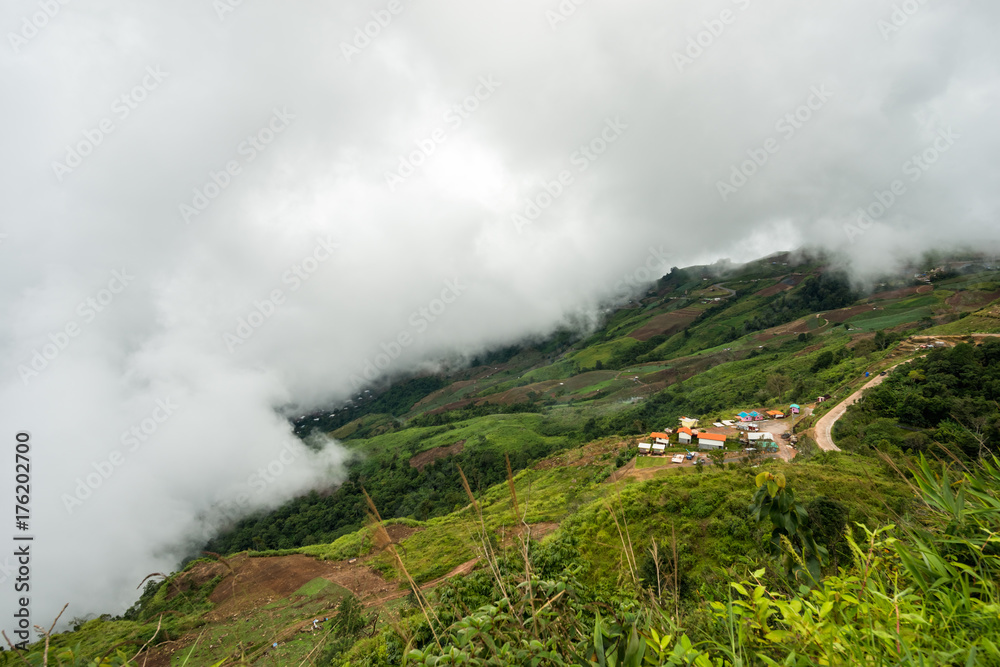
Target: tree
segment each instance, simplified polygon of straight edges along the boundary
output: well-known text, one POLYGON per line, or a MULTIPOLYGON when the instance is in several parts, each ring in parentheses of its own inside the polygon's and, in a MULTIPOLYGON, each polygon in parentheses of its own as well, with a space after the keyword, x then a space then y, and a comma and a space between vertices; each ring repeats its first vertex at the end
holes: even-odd
POLYGON ((894 341, 894 337, 888 334, 883 329, 876 332, 873 343, 879 351, 887 349, 894 341))
POLYGON ((791 380, 787 376, 780 374, 771 374, 766 381, 766 390, 769 397, 780 397, 791 387, 791 380))
POLYGON ((720 448, 718 449, 713 449, 708 452, 708 456, 712 461, 714 466, 718 469, 723 469, 726 456, 726 452, 724 448, 720 448))
POLYGON ((818 583, 821 575, 821 568, 828 554, 827 550, 816 543, 812 533, 807 510, 795 501, 794 493, 787 485, 785 476, 781 473, 761 472, 755 479, 757 489, 749 509, 754 520, 759 523, 771 522, 770 549, 788 575, 798 579, 804 574, 814 583, 818 583))
POLYGON ((831 350, 826 350, 819 355, 814 362, 810 372, 816 373, 834 364, 834 356, 831 350))

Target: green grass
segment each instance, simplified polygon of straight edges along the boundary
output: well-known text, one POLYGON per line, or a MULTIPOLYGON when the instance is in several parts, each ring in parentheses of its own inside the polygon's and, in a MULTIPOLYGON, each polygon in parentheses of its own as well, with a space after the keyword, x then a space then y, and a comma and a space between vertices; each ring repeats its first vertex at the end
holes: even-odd
MULTIPOLYGON (((599 464, 574 468, 556 468, 549 470, 525 470, 514 477, 520 509, 528 523, 551 522, 559 523, 577 508, 594 497, 606 494, 611 487, 598 485, 595 480, 608 465, 604 462, 599 464)), ((444 575, 457 566, 477 556, 481 548, 477 539, 478 519, 470 505, 463 509, 443 517, 433 519, 423 524, 425 529, 408 538, 400 552, 403 561, 411 575, 419 584, 444 575)), ((489 534, 499 536, 519 523, 514 516, 512 503, 506 483, 493 486, 477 496, 489 534)), ((378 567, 388 569, 391 565, 391 556, 382 553, 373 560, 378 567)))
POLYGON ((565 442, 565 438, 558 436, 544 436, 539 434, 544 417, 535 413, 514 413, 482 416, 442 426, 415 427, 384 434, 371 438, 353 440, 345 443, 351 450, 363 453, 382 453, 393 450, 409 457, 432 448, 451 445, 461 440, 467 440, 467 447, 483 438, 488 443, 505 451, 511 451, 528 443, 547 442, 557 447, 565 442))
POLYGON ((973 314, 950 323, 937 326, 928 329, 922 333, 929 335, 967 335, 975 333, 1000 333, 1000 318, 979 316, 973 314))
POLYGON ((671 455, 678 453, 686 453, 682 450, 677 451, 668 451, 668 455, 662 456, 641 456, 637 457, 636 464, 636 469, 665 468, 671 468, 680 469, 678 465, 671 462, 671 455))
POLYGON ((622 337, 608 342, 602 343, 588 347, 583 350, 573 353, 568 359, 583 368, 592 368, 596 366, 597 361, 608 362, 615 353, 627 350, 639 343, 639 341, 626 337, 622 337))
POLYGON ((852 329, 859 329, 869 332, 896 327, 904 324, 913 323, 932 316, 933 312, 931 308, 923 307, 902 312, 887 313, 883 311, 877 311, 850 319, 849 323, 852 329), (878 315, 875 313, 883 313, 878 315))
POLYGON ((526 373, 521 377, 531 382, 539 382, 553 380, 562 380, 573 376, 576 371, 576 366, 572 361, 566 360, 542 367, 526 373))

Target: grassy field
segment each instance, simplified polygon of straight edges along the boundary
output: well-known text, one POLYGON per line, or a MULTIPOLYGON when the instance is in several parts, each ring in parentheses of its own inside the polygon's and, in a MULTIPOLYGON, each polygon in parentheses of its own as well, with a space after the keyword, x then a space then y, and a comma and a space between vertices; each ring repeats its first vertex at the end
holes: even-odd
POLYGON ((638 341, 627 337, 623 337, 604 343, 597 344, 574 353, 568 359, 577 364, 582 368, 593 368, 598 361, 605 362, 609 361, 613 355, 617 352, 628 350, 638 344, 638 341))
POLYGON ((471 446, 474 442, 487 443, 504 451, 513 451, 528 444, 543 443, 556 447, 564 445, 566 441, 563 436, 544 436, 539 434, 544 417, 534 413, 487 415, 443 426, 425 427, 415 427, 381 435, 374 438, 353 440, 345 443, 352 451, 363 454, 383 453, 387 451, 393 451, 408 457, 435 447, 448 446, 465 439, 471 446))

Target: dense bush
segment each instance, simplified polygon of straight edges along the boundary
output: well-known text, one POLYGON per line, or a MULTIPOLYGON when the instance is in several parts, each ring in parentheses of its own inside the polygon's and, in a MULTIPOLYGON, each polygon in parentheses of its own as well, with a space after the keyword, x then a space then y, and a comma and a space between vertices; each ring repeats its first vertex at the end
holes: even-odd
POLYGON ((976 346, 963 343, 951 348, 941 348, 898 368, 880 385, 868 391, 861 402, 851 407, 837 425, 836 436, 850 449, 893 450, 917 452, 925 451, 935 440, 964 457, 976 458, 1000 451, 1000 341, 990 341, 976 346))

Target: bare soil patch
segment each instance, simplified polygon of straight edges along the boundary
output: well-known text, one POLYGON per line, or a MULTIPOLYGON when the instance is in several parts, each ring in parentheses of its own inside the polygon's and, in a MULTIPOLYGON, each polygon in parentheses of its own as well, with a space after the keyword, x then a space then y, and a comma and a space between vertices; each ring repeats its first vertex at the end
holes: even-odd
POLYGON ((425 467, 438 460, 461 453, 463 451, 466 440, 463 439, 449 446, 442 446, 433 448, 420 453, 412 457, 409 461, 410 466, 417 469, 422 472, 425 467))
POLYGON ((769 297, 791 289, 801 283, 806 276, 802 274, 791 274, 784 277, 775 285, 760 290, 754 294, 756 296, 769 297))
POLYGON ((771 340, 774 336, 789 335, 796 335, 802 333, 809 333, 814 330, 809 328, 809 321, 816 316, 812 315, 792 322, 765 330, 759 333, 755 338, 760 341, 764 341, 771 340))
POLYGON ((852 307, 830 311, 822 313, 822 317, 833 323, 841 323, 853 317, 873 310, 873 306, 869 305, 860 305, 852 307))
POLYGON ((790 290, 794 286, 780 282, 777 284, 760 290, 754 294, 754 296, 769 297, 776 295, 784 291, 790 290))
POLYGON ((928 293, 934 290, 932 285, 922 285, 920 286, 914 286, 887 291, 882 292, 871 295, 868 299, 875 300, 889 300, 900 299, 918 294, 928 293))
POLYGON ((948 305, 956 308, 969 309, 980 309, 998 299, 1000 299, 1000 291, 992 292, 967 291, 954 294, 945 301, 948 305))
POLYGON ((455 382, 432 393, 426 396, 415 403, 412 409, 416 409, 429 404, 437 400, 447 394, 457 392, 464 388, 475 384, 475 380, 467 380, 455 382))
MULTIPOLYGON (((553 532, 559 528, 559 524, 551 522, 539 522, 528 526, 530 530, 529 537, 534 540, 540 540, 547 535, 553 532)), ((501 546, 508 547, 516 543, 514 538, 518 538, 525 534, 525 528, 524 523, 505 529, 500 538, 501 546)))
POLYGON ((657 335, 676 333, 694 321, 702 311, 694 308, 685 308, 655 316, 646 324, 630 333, 629 336, 640 341, 646 341, 657 335))
POLYGON ((537 470, 546 470, 558 467, 580 467, 588 465, 606 465, 612 457, 601 458, 606 454, 613 453, 626 449, 631 444, 639 442, 636 438, 629 440, 613 438, 608 438, 590 443, 582 447, 563 452, 538 462, 532 467, 537 470))

